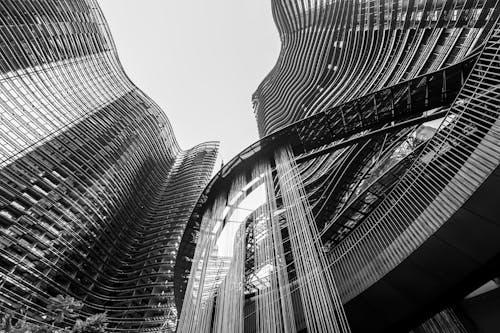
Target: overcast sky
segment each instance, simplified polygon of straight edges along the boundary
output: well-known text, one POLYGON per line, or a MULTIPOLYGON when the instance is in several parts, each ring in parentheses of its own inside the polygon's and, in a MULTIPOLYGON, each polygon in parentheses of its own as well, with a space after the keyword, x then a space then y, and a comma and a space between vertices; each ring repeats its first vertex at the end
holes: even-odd
POLYGON ((251 95, 276 61, 279 50, 279 39, 271 14, 270 0, 99 0, 113 35, 121 61, 132 80, 165 110, 171 122, 181 147, 188 148, 204 141, 216 140, 221 142, 220 156, 226 162, 244 148, 257 139, 257 128, 251 105, 251 95))

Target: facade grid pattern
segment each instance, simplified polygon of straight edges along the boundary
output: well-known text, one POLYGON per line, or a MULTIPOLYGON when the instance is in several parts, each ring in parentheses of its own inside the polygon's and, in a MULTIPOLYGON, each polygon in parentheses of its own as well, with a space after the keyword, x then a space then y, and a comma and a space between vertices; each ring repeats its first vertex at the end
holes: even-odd
POLYGON ((184 151, 180 149, 165 113, 130 81, 124 72, 103 15, 95 0, 9 0, 0 2, 0 306, 3 311, 14 311, 16 318, 26 316, 30 321, 39 322, 47 311, 48 298, 59 294, 72 296, 83 302, 82 315, 107 312, 112 330, 119 331, 157 331, 163 326, 174 330, 177 316, 173 291, 173 269, 181 236, 192 209, 211 173, 218 149, 217 142, 208 142, 184 151))

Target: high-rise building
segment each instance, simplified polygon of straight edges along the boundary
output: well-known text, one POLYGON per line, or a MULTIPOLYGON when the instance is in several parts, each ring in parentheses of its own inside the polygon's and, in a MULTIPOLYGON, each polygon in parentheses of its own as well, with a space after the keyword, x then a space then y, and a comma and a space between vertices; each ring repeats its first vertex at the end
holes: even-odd
POLYGON ((180 149, 165 113, 130 81, 124 72, 100 8, 95 0, 8 0, 0 2, 0 309, 13 312, 18 319, 24 316, 37 323, 47 311, 48 299, 59 294, 72 296, 84 303, 82 314, 89 315, 106 311, 110 319, 110 328, 117 331, 154 331, 160 328, 175 329, 177 315, 173 291, 173 269, 184 228, 199 195, 210 176, 216 157, 218 144, 214 142, 204 143, 185 151, 180 149))
MULTIPOLYGON (((500 262, 500 206, 496 200, 500 195, 500 0, 272 0, 272 9, 283 46, 278 62, 252 97, 261 139, 244 150, 208 182, 217 152, 217 143, 211 142, 181 151, 165 113, 130 81, 122 69, 108 29, 96 0, 5 0, 0 2, 0 310, 35 323, 45 320, 51 296, 69 295, 83 303, 82 315, 107 312, 111 332, 174 331, 185 332, 390 332, 446 330, 459 333, 497 323, 498 281, 500 262)), ((62 325, 71 325, 74 319, 67 317, 62 325)))
MULTIPOLYGON (((272 1, 273 12, 282 43, 282 47, 278 62, 254 94, 255 115, 261 136, 268 135, 299 120, 323 112, 328 112, 345 103, 423 75, 434 72, 460 62, 476 52, 486 39, 498 15, 498 3, 494 1, 481 1, 473 3, 465 1, 325 1, 307 3, 307 1, 272 1)), ((390 152, 413 131, 410 126, 399 132, 395 131, 386 137, 367 141, 316 159, 315 163, 308 163, 301 167, 310 203, 320 229, 327 225, 359 188, 357 184, 381 167, 380 157, 390 152)), ((355 126, 357 122, 362 122, 369 116, 360 112, 352 119, 345 119, 343 123, 332 126, 355 126)))
MULTIPOLYGON (((186 228, 175 269, 174 284, 178 308, 182 308, 178 332, 406 332, 433 317, 415 331, 430 332, 437 327, 448 332, 467 332, 467 325, 479 317, 462 318, 448 308, 486 281, 497 278, 500 253, 499 209, 492 198, 499 193, 500 175, 500 88, 500 1, 435 0, 318 0, 272 0, 272 9, 283 47, 277 62, 253 96, 254 109, 261 138, 224 166, 204 191, 186 228)), ((493 320, 497 309, 493 304, 490 312, 472 325, 478 327, 493 320)))
POLYGON ((478 1, 473 3, 468 1, 425 0, 417 1, 408 0, 398 1, 288 1, 272 0, 272 10, 282 44, 281 52, 275 66, 259 86, 253 97, 257 122, 262 137, 296 121, 373 92, 439 69, 461 61, 485 40, 498 14, 497 1, 478 1))

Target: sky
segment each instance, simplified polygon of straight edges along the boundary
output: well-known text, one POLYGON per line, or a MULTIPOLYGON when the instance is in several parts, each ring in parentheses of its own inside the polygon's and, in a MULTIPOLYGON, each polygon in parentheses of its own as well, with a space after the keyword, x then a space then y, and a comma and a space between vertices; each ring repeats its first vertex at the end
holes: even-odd
POLYGON ((258 138, 257 127, 252 108, 251 95, 276 62, 280 46, 278 33, 272 19, 271 0, 98 0, 110 27, 122 63, 132 81, 164 110, 169 118, 181 148, 186 149, 202 142, 215 140, 221 142, 218 165, 222 159, 225 163, 258 138))

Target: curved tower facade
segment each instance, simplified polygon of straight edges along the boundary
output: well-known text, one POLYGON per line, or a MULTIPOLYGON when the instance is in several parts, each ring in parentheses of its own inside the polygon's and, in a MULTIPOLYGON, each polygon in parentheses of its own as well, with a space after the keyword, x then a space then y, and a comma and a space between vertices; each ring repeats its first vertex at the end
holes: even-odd
POLYGON ((174 330, 177 316, 172 285, 173 267, 183 231, 200 192, 209 179, 219 145, 214 142, 205 143, 185 151, 180 149, 165 113, 130 81, 124 72, 105 21, 96 0, 9 0, 0 2, 0 305, 3 311, 12 310, 18 318, 25 316, 33 322, 42 321, 42 315, 47 312, 48 298, 59 294, 72 296, 84 303, 82 314, 107 312, 113 329, 119 331, 154 331, 161 327, 174 330))
MULTIPOLYGON (((370 121, 370 114, 363 114, 366 105, 356 104, 358 98, 390 88, 404 87, 404 82, 442 69, 461 62, 478 52, 490 33, 499 15, 499 1, 438 0, 366 1, 288 1, 272 0, 272 6, 275 22, 281 37, 282 47, 277 63, 253 95, 254 110, 261 137, 269 135, 284 127, 306 118, 322 113, 341 112, 343 105, 352 105, 360 110, 334 126, 348 128, 370 121)), ((371 140, 319 157, 300 166, 309 199, 320 229, 326 228, 343 207, 360 189, 358 185, 364 183, 383 168, 383 156, 391 155, 398 149, 401 156, 409 153, 413 148, 401 148, 400 144, 415 134, 413 127, 407 127, 401 131, 395 131, 382 138, 371 140)), ((388 91, 386 96, 380 96, 378 100, 389 97, 396 99, 393 106, 408 105, 412 103, 412 86, 397 93, 388 91)), ((428 139, 435 133, 435 123, 431 127, 418 129, 417 141, 428 139)), ((447 87, 443 87, 440 95, 431 91, 436 96, 446 97, 446 90, 456 89, 449 82, 447 87)), ((452 79, 450 75, 445 80, 456 83, 465 81, 465 76, 452 79)), ((327 246, 334 245, 337 241, 329 238, 327 246)), ((431 100, 427 91, 427 100, 431 100)))
POLYGON ((174 285, 178 303, 183 300, 179 332, 408 332, 435 315, 431 320, 414 331, 433 332, 438 328, 449 332, 468 332, 475 314, 477 328, 496 321, 494 300, 486 301, 490 314, 479 319, 472 309, 470 318, 460 317, 452 309, 483 284, 498 277, 500 224, 495 196, 500 189, 500 74, 500 2, 496 0, 271 0, 274 16, 283 45, 277 63, 253 95, 254 109, 261 137, 221 169, 202 194, 183 236, 174 285))
POLYGON ((323 0, 316 1, 296 0, 272 0, 272 10, 282 45, 277 63, 258 88, 253 97, 256 119, 262 137, 296 121, 367 94, 429 72, 460 62, 485 40, 498 14, 498 1, 434 0, 371 0, 341 1, 323 0))

